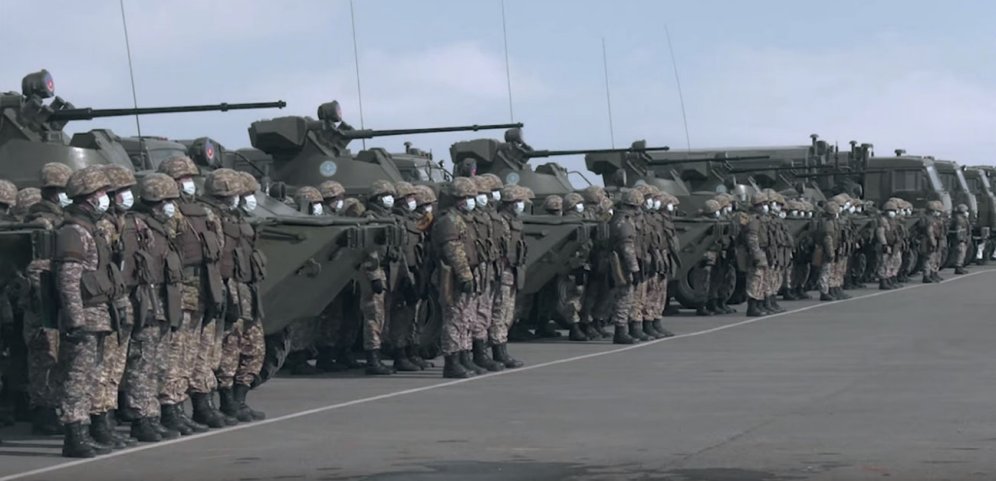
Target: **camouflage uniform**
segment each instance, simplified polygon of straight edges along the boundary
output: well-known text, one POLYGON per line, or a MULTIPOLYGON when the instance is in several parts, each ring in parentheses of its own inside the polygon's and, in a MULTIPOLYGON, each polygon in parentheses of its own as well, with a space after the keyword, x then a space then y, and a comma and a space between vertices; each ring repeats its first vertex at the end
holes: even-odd
POLYGON ((645 201, 644 195, 639 191, 632 188, 622 191, 622 203, 616 208, 610 224, 610 244, 613 250, 609 254, 609 271, 613 308, 611 320, 615 328, 613 342, 619 344, 631 344, 638 341, 628 333, 629 322, 634 322, 636 291, 641 283, 643 274, 640 269, 640 261, 641 255, 638 225, 641 214, 640 210, 645 201))
POLYGON ((789 287, 786 299, 798 300, 803 299, 810 299, 810 295, 806 294, 807 286, 810 277, 812 260, 815 248, 815 233, 817 229, 816 222, 812 219, 813 213, 813 206, 805 199, 796 200, 796 208, 798 209, 797 218, 806 220, 808 225, 795 240, 795 250, 793 257, 789 287))
POLYGON ((885 290, 896 288, 893 269, 895 256, 901 255, 899 240, 897 236, 895 215, 898 210, 898 206, 892 199, 883 204, 883 211, 877 220, 875 232, 875 238, 879 253, 877 274, 879 278, 880 289, 885 290))
MULTIPOLYGON (((11 334, 18 331, 18 321, 15 308, 24 288, 23 277, 13 264, 8 263, 7 259, 0 258, 0 353, 7 352, 9 360, 0 357, 0 392, 4 391, 4 380, 19 376, 20 372, 14 372, 12 368, 19 368, 26 369, 26 366, 13 366, 17 342, 11 334)), ((18 222, 11 212, 16 205, 18 191, 16 186, 9 181, 0 179, 0 227, 18 222)))
POLYGON ((964 204, 959 204, 956 208, 955 213, 952 219, 950 231, 954 239, 955 244, 954 249, 954 266, 956 274, 963 274, 967 272, 964 267, 966 257, 971 236, 971 226, 968 215, 969 211, 968 207, 964 204))
POLYGON ((926 258, 924 264, 924 274, 923 283, 937 282, 941 280, 938 274, 941 262, 940 255, 942 244, 945 240, 943 231, 944 229, 942 214, 943 206, 939 201, 929 201, 927 208, 928 215, 923 221, 924 225, 922 230, 925 237, 921 240, 921 252, 926 258))
POLYGON ((394 184, 398 195, 398 200, 395 204, 394 211, 404 230, 403 241, 401 247, 401 261, 397 264, 400 271, 399 282, 396 291, 398 295, 392 296, 391 310, 389 320, 388 336, 394 352, 394 369, 400 371, 417 371, 425 368, 421 363, 416 363, 414 348, 417 344, 416 331, 416 317, 422 297, 420 290, 423 266, 426 261, 424 256, 426 235, 419 227, 418 223, 422 215, 416 211, 418 203, 415 199, 415 187, 406 182, 398 182, 394 184))
POLYGON ((840 226, 839 217, 840 207, 834 200, 829 200, 824 205, 825 215, 821 222, 821 227, 818 231, 817 244, 817 251, 814 255, 814 266, 820 267, 818 285, 822 301, 833 300, 832 291, 835 287, 833 278, 840 250, 840 226))
POLYGON ((763 302, 765 298, 765 282, 767 278, 769 265, 767 248, 770 244, 770 233, 765 220, 767 216, 761 209, 768 201, 767 196, 762 193, 756 193, 751 201, 757 210, 754 214, 738 213, 736 220, 739 226, 739 235, 737 253, 738 263, 746 272, 746 291, 748 298, 748 316, 756 316, 768 313, 763 307, 763 302))
POLYGON ((493 359, 507 368, 521 367, 523 363, 511 357, 507 351, 508 333, 515 320, 516 310, 516 296, 525 279, 525 268, 527 252, 523 229, 523 224, 516 209, 516 204, 521 203, 523 207, 535 196, 530 189, 515 185, 508 185, 503 188, 501 196, 502 203, 498 214, 496 228, 500 233, 498 245, 499 254, 497 266, 499 275, 493 303, 492 323, 487 335, 492 348, 493 359))
MULTIPOLYGON (((392 370, 381 364, 380 355, 387 315, 386 310, 391 304, 393 294, 400 276, 399 253, 396 246, 386 246, 380 249, 369 251, 363 265, 363 272, 366 278, 360 280, 361 310, 363 318, 363 343, 367 356, 367 373, 375 375, 391 374, 392 370)), ((366 207, 365 217, 389 223, 392 227, 399 228, 400 219, 392 213, 391 208, 397 193, 393 185, 387 181, 379 180, 372 183, 372 192, 366 207), (390 198, 390 202, 385 201, 390 198)))
POLYGON ((669 276, 674 269, 677 261, 678 239, 672 216, 680 202, 677 198, 669 194, 658 192, 653 188, 651 194, 654 200, 654 209, 650 212, 650 216, 653 220, 654 234, 651 240, 650 258, 648 259, 652 267, 649 271, 653 271, 655 275, 645 274, 649 276, 646 302, 644 312, 642 330, 649 337, 654 338, 669 337, 674 334, 662 327, 662 318, 668 298, 668 290, 669 276))
MULTIPOLYGON (((721 280, 716 278, 720 276, 718 265, 728 246, 727 238, 723 237, 719 242, 713 243, 705 253, 701 262, 700 296, 705 300, 705 304, 697 308, 696 315, 707 316, 721 313, 717 308, 721 280)), ((722 216, 722 198, 717 196, 706 201, 700 214, 703 219, 712 220, 720 220, 722 216)), ((722 229, 722 224, 717 224, 714 229, 722 229)))
MULTIPOLYGON (((585 328, 581 323, 581 312, 584 293, 584 286, 587 281, 590 268, 588 262, 591 255, 591 246, 590 242, 578 248, 574 255, 574 259, 570 271, 558 275, 556 281, 556 309, 560 317, 569 324, 570 330, 569 339, 575 341, 585 341, 590 340, 585 328)), ((564 196, 564 217, 578 219, 585 219, 584 200, 580 194, 571 193, 564 196)))
POLYGON ((500 237, 496 231, 497 214, 489 201, 491 190, 491 183, 487 178, 480 176, 471 177, 478 191, 476 198, 476 208, 470 215, 472 222, 469 226, 475 230, 475 237, 477 241, 477 251, 480 263, 474 273, 477 285, 478 296, 475 300, 477 314, 474 318, 472 329, 472 344, 479 345, 487 342, 488 335, 493 319, 494 294, 499 275, 497 271, 498 251, 498 244, 500 237))

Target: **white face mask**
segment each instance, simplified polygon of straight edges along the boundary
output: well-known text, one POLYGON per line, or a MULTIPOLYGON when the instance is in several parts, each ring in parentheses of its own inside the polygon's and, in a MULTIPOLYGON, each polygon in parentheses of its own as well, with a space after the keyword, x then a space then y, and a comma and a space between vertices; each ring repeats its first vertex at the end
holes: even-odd
POLYGON ((661 206, 661 201, 656 199, 654 201, 654 210, 659 210, 661 206))
POLYGON ((789 212, 789 215, 794 218, 799 217, 798 211, 797 211, 794 210, 789 212))
POLYGON ((651 210, 654 208, 654 203, 653 199, 646 199, 644 204, 646 209, 651 210))
POLYGON ((475 199, 473 198, 466 198, 464 202, 464 206, 467 211, 473 211, 476 205, 475 199))
POLYGON ((859 206, 855 208, 857 213, 862 213, 863 211, 863 207, 859 206))
POLYGON ((777 213, 779 218, 784 219, 786 218, 786 213, 784 212, 779 212, 777 213))
POLYGON ((849 213, 854 214, 855 212, 855 207, 851 206, 848 210, 849 213))
POLYGON ((229 204, 231 209, 234 210, 238 208, 239 206, 241 197, 239 196, 235 196, 231 198, 230 199, 229 204))
POLYGON ((413 212, 417 207, 417 202, 413 199, 408 199, 406 203, 407 208, 409 212, 413 212))
POLYGON ((614 211, 613 209, 609 209, 608 211, 608 215, 610 216, 614 215, 614 211))
POLYGON ((496 202, 500 201, 501 199, 501 195, 500 191, 492 191, 492 199, 496 202))
POLYGON ((523 201, 516 201, 514 205, 514 210, 516 214, 520 214, 524 212, 525 208, 525 202, 523 201))
POLYGON ((316 216, 320 216, 324 214, 323 206, 319 203, 314 203, 316 204, 312 204, 310 209, 311 215, 316 216))
POLYGON ((101 212, 106 212, 110 206, 110 200, 106 193, 101 193, 97 198, 97 204, 96 209, 101 212))
POLYGON ((423 208, 423 212, 426 214, 432 213, 433 211, 433 207, 430 203, 430 205, 425 205, 423 208))
POLYGON ((484 194, 478 194, 476 197, 476 203, 477 207, 484 208, 487 204, 488 196, 484 194))
POLYGON ((896 216, 896 212, 894 211, 888 211, 887 214, 889 218, 895 218, 896 216))
POLYGON ((582 204, 578 204, 575 206, 575 210, 579 213, 583 213, 585 209, 584 205, 582 204))
POLYGON ((394 197, 391 195, 386 195, 381 198, 381 202, 384 207, 388 208, 392 208, 394 205, 394 197))
POLYGON ((341 199, 340 199, 336 201, 334 205, 334 209, 337 211, 342 209, 344 205, 344 201, 341 199))
POLYGON ((762 212, 766 214, 769 212, 769 206, 767 205, 762 205, 762 212))
POLYGON ((675 208, 674 204, 669 203, 666 208, 668 212, 673 212, 675 208))
POLYGON ((182 192, 188 195, 194 195, 196 192, 196 185, 192 179, 186 179, 181 182, 181 188, 182 192))
POLYGON ((243 197, 243 203, 242 208, 247 212, 252 212, 256 209, 257 205, 257 200, 254 194, 250 194, 243 197))
POLYGON ((65 192, 59 192, 58 195, 58 201, 61 207, 67 207, 72 204, 72 201, 65 192))
POLYGON ((173 218, 176 213, 176 205, 171 202, 167 202, 163 204, 162 209, 163 214, 168 218, 173 218))
POLYGON ((771 205, 770 203, 770 209, 771 211, 776 213, 780 212, 780 205, 776 203, 772 203, 771 205))
POLYGON ((716 211, 718 212, 714 212, 713 215, 714 218, 720 218, 721 214, 721 211, 716 211))
POLYGON ((116 203, 119 208, 126 210, 130 209, 134 204, 134 200, 133 193, 129 190, 125 190, 116 196, 116 203))

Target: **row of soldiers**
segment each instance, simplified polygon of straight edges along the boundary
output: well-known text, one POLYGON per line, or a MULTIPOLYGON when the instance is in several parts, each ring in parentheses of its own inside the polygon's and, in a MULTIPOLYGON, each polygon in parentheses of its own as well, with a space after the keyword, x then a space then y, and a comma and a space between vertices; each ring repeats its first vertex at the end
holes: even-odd
POLYGON ((74 171, 62 163, 45 164, 40 171, 40 190, 18 192, 12 183, 0 180, 0 207, 7 225, 53 232, 53 255, 32 261, 24 272, 4 272, 8 282, 3 292, 4 343, 12 351, 22 351, 27 364, 5 371, 4 378, 17 379, 32 408, 33 432, 41 434, 64 433, 63 456, 90 457, 140 442, 153 442, 265 418, 245 400, 260 371, 264 354, 261 302, 258 289, 266 270, 266 259, 256 247, 256 234, 248 219, 255 208, 258 184, 252 176, 229 169, 218 169, 203 178, 203 195, 198 195, 195 180, 201 174, 189 157, 164 160, 157 173, 148 174, 139 183, 130 169, 118 165, 90 166, 74 171), (115 419, 131 423, 128 436, 114 429, 115 419), (194 408, 190 417, 183 407, 189 398, 194 408))

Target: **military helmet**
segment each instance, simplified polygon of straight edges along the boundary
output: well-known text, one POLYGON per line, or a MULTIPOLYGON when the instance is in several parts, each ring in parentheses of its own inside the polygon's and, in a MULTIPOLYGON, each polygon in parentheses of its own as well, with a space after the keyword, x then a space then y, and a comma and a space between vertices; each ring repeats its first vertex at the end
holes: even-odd
POLYGON ((32 187, 28 187, 20 190, 17 194, 15 203, 16 205, 17 212, 26 214, 31 206, 40 202, 42 198, 40 189, 32 187))
POLYGON ((621 193, 621 202, 628 205, 633 206, 639 206, 643 204, 645 199, 644 195, 639 190, 635 189, 623 189, 621 193))
POLYGON ((490 192, 492 190, 491 186, 491 182, 486 178, 482 176, 474 176, 470 178, 474 183, 477 189, 478 193, 490 192))
POLYGON ((604 188, 597 186, 592 185, 588 187, 581 191, 581 194, 584 199, 586 203, 595 204, 600 204, 603 199, 607 198, 604 188))
POLYGON ((713 199, 708 199, 704 204, 703 212, 711 216, 717 212, 722 208, 719 202, 713 199))
POLYGON ((940 201, 934 200, 927 202, 927 209, 931 211, 934 211, 939 212, 943 211, 943 205, 940 201))
POLYGON ((360 217, 366 212, 366 208, 364 204, 357 199, 352 197, 344 199, 343 205, 342 212, 345 216, 352 217, 360 217))
POLYGON ((397 192, 395 189, 394 185, 387 181, 379 179, 372 182, 371 187, 371 191, 370 198, 387 195, 397 196, 397 192))
POLYGON ((845 204, 850 203, 852 199, 845 193, 834 195, 831 200, 838 204, 838 206, 843 207, 845 204))
POLYGON ((311 186, 303 186, 298 189, 294 197, 299 206, 308 205, 314 203, 318 203, 323 201, 320 191, 316 188, 311 186))
POLYGON ((404 181, 399 181, 394 183, 394 187, 398 197, 404 198, 410 195, 415 195, 414 187, 411 183, 404 181))
POLYGON ((98 191, 110 189, 111 183, 101 166, 97 165, 92 165, 76 171, 71 175, 66 185, 66 192, 69 198, 76 198, 90 195, 98 191))
POLYGON ((799 205, 799 204, 796 200, 792 199, 787 199, 784 203, 786 210, 795 211, 796 211, 800 210, 799 205))
POLYGON ((327 180, 318 185, 318 189, 324 199, 331 199, 345 195, 345 190, 341 183, 333 180, 327 180))
POLYGON ((204 180, 205 194, 216 197, 228 197, 241 196, 245 189, 245 186, 240 176, 235 170, 227 168, 222 168, 210 172, 204 180))
POLYGON ((962 203, 963 204, 958 204, 956 207, 957 212, 960 213, 968 213, 969 211, 968 207, 967 205, 962 203))
POLYGON ((433 203, 437 201, 437 197, 435 191, 430 187, 426 185, 416 185, 414 187, 416 203, 419 205, 423 205, 433 203))
POLYGON ((528 201, 530 201, 535 198, 535 194, 532 189, 529 188, 524 186, 520 186, 518 187, 522 190, 521 191, 520 195, 528 201))
POLYGON ((136 185, 136 180, 134 174, 131 169, 115 164, 109 164, 103 166, 104 173, 108 178, 111 183, 111 189, 117 191, 136 185))
POLYGON ((886 211, 895 211, 899 210, 899 207, 897 203, 894 199, 889 199, 883 204, 882 209, 886 211))
POLYGON ((574 209, 577 204, 583 204, 584 200, 580 194, 572 192, 563 197, 564 207, 569 210, 574 209))
POLYGON ((476 196, 478 192, 476 184, 469 177, 455 177, 451 182, 450 187, 450 191, 453 196, 460 198, 476 196))
POLYGON ((164 161, 159 165, 158 172, 167 174, 175 180, 178 180, 184 177, 194 177, 199 175, 199 170, 193 161, 188 156, 177 156, 164 161))
POLYGON ((751 201, 754 206, 765 204, 769 201, 768 196, 763 192, 758 192, 753 195, 751 201))
POLYGON ((247 172, 243 171, 238 171, 239 177, 243 184, 243 188, 242 195, 249 195, 254 193, 258 191, 261 187, 259 183, 256 178, 247 172))
POLYGON ((543 205, 543 209, 550 211, 563 211, 563 198, 557 195, 550 195, 544 199, 543 205))
POLYGON ((12 207, 16 206, 18 195, 18 191, 16 185, 9 181, 8 180, 0 179, 0 203, 7 205, 8 207, 12 207))
POLYGON ((532 191, 525 187, 511 184, 503 187, 502 192, 502 200, 506 202, 520 202, 518 201, 527 202, 533 197, 532 191))
POLYGON ((834 215, 840 213, 840 204, 833 200, 828 200, 824 205, 824 211, 828 214, 834 215))
POLYGON ((490 186, 491 191, 501 190, 504 186, 502 181, 497 175, 490 173, 486 173, 478 176, 478 177, 486 179, 490 186))
POLYGON ((672 204, 676 206, 680 205, 680 199, 672 194, 666 192, 662 192, 662 201, 665 205, 668 204, 672 204))
POLYGON ((179 198, 179 190, 175 181, 171 176, 161 173, 153 173, 144 177, 141 182, 141 192, 140 196, 144 201, 151 202, 158 202, 166 200, 179 198))
POLYGON ((720 207, 720 209, 724 208, 729 205, 729 201, 725 195, 721 194, 717 194, 710 199, 716 202, 720 207))
POLYGON ((645 198, 653 196, 653 191, 650 185, 645 183, 641 183, 634 186, 633 188, 641 193, 645 198))
POLYGON ((41 188, 66 188, 69 179, 73 172, 70 167, 64 164, 55 162, 43 164, 40 171, 41 188))
POLYGON ((785 197, 781 193, 774 191, 769 194, 770 201, 777 204, 784 205, 783 206, 787 204, 785 197))

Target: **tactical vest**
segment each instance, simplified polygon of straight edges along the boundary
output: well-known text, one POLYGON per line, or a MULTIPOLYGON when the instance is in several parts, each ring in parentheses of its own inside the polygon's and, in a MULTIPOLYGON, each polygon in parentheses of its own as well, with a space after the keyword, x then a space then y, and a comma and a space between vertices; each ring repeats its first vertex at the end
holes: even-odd
POLYGON ((79 216, 72 216, 65 221, 80 226, 89 233, 94 240, 98 256, 97 268, 92 271, 84 270, 81 277, 81 297, 84 307, 98 307, 105 306, 110 302, 126 292, 125 284, 119 269, 112 261, 113 254, 110 246, 104 237, 98 234, 95 224, 79 216))
POLYGON ((405 240, 403 248, 408 267, 413 270, 421 266, 423 259, 423 246, 422 246, 424 235, 418 224, 417 220, 409 216, 405 216, 403 221, 405 232, 405 240))
POLYGON ((252 278, 252 269, 250 261, 252 250, 252 240, 254 233, 251 225, 241 219, 234 213, 224 213, 222 219, 222 229, 225 237, 218 263, 221 276, 224 280, 234 279, 240 282, 250 282, 252 278))
POLYGON ((478 252, 481 262, 491 263, 497 260, 497 252, 495 248, 495 242, 493 225, 489 213, 485 212, 479 212, 470 215, 470 223, 469 227, 474 231, 476 248, 478 252))
POLYGON ((142 249, 138 231, 134 214, 130 213, 124 216, 121 225, 118 226, 119 233, 119 237, 114 247, 115 253, 115 262, 119 265, 125 284, 130 290, 139 285, 141 280, 139 273, 139 264, 144 262, 140 259, 142 249))
POLYGON ((756 216, 760 221, 760 227, 758 230, 758 240, 760 248, 767 253, 771 244, 771 235, 770 228, 771 224, 770 219, 760 216, 756 216))
POLYGON ((178 326, 182 317, 182 305, 181 294, 179 286, 183 277, 183 267, 180 255, 171 241, 165 226, 150 215, 143 217, 151 232, 151 237, 148 248, 144 251, 145 269, 140 268, 143 283, 157 287, 157 294, 162 296, 166 319, 174 326, 178 326))
POLYGON ((217 234, 208 225, 208 213, 204 206, 191 202, 181 202, 177 205, 185 220, 178 229, 177 238, 181 258, 185 267, 193 267, 208 263, 216 262, 219 258, 217 234))
POLYGON ((508 220, 509 230, 507 240, 506 257, 510 265, 514 267, 522 267, 526 265, 527 247, 524 236, 524 226, 522 220, 517 217, 513 217, 508 220))
POLYGON ((43 199, 30 207, 27 216, 27 222, 32 223, 38 220, 44 220, 46 224, 52 228, 58 228, 65 219, 65 212, 59 204, 43 199))

